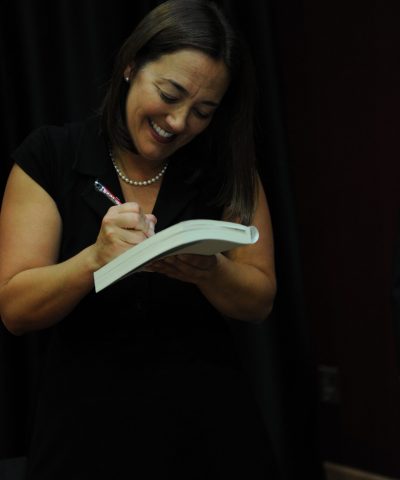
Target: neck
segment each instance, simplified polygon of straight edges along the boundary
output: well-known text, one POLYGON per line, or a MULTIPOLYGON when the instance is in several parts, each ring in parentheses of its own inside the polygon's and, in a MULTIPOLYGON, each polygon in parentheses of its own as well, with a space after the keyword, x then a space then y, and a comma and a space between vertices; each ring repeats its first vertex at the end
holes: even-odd
POLYGON ((168 163, 158 164, 156 168, 153 164, 150 169, 149 167, 148 161, 139 156, 135 155, 130 152, 120 152, 116 156, 110 147, 109 153, 115 169, 119 177, 128 184, 135 186, 147 186, 159 181, 165 172, 167 167, 168 163))

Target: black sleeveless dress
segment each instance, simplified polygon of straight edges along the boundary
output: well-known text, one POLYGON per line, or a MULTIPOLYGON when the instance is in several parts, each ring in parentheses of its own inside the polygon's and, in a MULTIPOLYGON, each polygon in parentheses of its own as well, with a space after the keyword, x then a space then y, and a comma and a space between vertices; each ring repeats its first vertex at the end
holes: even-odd
MULTIPOLYGON (((242 370, 236 347, 227 321, 208 303, 195 286, 152 273, 143 272, 128 277, 97 294, 93 291, 59 324, 37 335, 43 335, 44 349, 37 390, 28 457, 28 480, 146 479, 276 478, 266 431, 250 386, 242 370)), ((98 118, 83 123, 58 127, 42 127, 29 136, 14 154, 15 161, 53 197, 63 218, 63 232, 60 261, 67 259, 95 241, 102 218, 110 206, 109 201, 92 187, 96 177, 121 199, 122 195, 117 177, 107 155, 106 143, 98 131, 98 118)), ((181 164, 171 161, 162 184, 154 210, 158 231, 178 221, 194 218, 219 218, 220 212, 207 206, 201 182, 188 182, 181 164)))

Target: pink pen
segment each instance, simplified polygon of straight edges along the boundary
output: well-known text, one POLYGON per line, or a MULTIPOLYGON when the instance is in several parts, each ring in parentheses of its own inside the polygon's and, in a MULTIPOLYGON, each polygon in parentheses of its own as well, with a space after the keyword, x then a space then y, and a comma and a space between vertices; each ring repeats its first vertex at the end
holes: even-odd
MULTIPOLYGON (((94 183, 94 185, 95 189, 106 196, 114 205, 118 205, 122 204, 122 203, 118 197, 113 194, 100 182, 96 179, 94 183)), ((145 232, 143 233, 148 237, 154 234, 154 223, 151 232, 153 233, 145 232)))
POLYGON ((115 205, 119 205, 122 203, 119 198, 114 195, 103 185, 96 179, 94 183, 94 186, 96 190, 103 194, 115 205))

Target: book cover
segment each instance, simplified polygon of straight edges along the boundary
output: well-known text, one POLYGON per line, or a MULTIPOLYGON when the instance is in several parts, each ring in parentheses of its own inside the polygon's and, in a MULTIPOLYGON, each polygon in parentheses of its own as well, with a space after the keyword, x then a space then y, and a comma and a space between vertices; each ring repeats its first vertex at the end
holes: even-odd
POLYGON ((196 219, 181 222, 171 226, 159 232, 127 250, 94 273, 95 290, 98 292, 115 282, 129 275, 141 270, 150 262, 173 255, 189 253, 196 254, 210 255, 226 251, 238 246, 254 244, 258 240, 259 232, 255 226, 247 226, 232 222, 213 220, 196 219))

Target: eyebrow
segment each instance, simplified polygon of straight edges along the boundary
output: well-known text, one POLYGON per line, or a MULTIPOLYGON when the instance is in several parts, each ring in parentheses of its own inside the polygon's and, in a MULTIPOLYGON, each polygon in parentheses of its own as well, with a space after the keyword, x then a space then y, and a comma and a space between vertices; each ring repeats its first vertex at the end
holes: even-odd
MULTIPOLYGON (((163 78, 161 79, 171 84, 181 93, 186 96, 189 96, 189 92, 180 84, 173 80, 167 78, 163 78)), ((211 101, 212 100, 205 100, 201 102, 200 103, 214 107, 218 107, 219 103, 211 101)))

